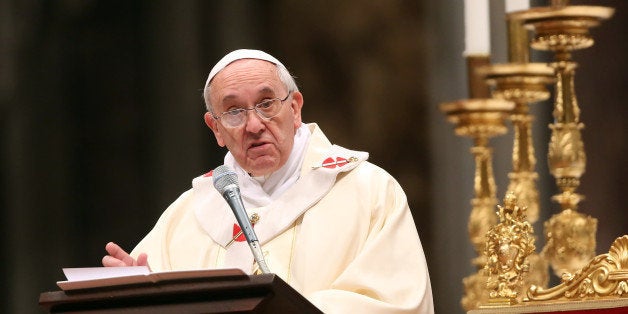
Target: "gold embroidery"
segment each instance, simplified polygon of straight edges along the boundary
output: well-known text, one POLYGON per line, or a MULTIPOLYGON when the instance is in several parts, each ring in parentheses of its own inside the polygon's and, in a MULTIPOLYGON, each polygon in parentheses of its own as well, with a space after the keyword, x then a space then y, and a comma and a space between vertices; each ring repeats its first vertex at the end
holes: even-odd
POLYGON ((292 230, 292 237, 291 250, 289 254, 289 259, 287 267, 286 282, 290 284, 292 275, 291 270, 292 263, 296 242, 297 231, 298 225, 299 227, 302 221, 303 217, 304 216, 300 216, 295 222, 293 225, 292 230))

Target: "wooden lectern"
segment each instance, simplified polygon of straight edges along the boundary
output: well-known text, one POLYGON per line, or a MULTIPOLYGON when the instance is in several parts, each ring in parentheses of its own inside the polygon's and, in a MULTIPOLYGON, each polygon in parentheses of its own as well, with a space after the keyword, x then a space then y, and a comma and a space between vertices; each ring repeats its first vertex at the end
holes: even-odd
POLYGON ((215 276, 205 271, 205 275, 198 277, 185 276, 181 277, 171 276, 157 280, 129 283, 118 283, 111 285, 101 285, 41 293, 38 303, 50 313, 190 313, 323 313, 275 274, 254 275, 250 276, 239 272, 228 273, 218 270, 215 276))

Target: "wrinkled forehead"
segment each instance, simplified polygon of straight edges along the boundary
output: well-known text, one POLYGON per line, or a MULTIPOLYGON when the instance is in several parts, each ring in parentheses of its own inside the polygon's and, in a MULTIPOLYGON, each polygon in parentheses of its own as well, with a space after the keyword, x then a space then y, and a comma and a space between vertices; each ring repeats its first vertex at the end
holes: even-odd
POLYGON ((266 61, 255 59, 241 59, 233 62, 228 65, 216 74, 211 80, 210 85, 215 85, 221 81, 228 79, 230 80, 247 79, 257 79, 263 81, 273 80, 275 79, 279 80, 279 77, 276 65, 266 61))
POLYGON ((252 93, 259 96, 263 96, 274 97, 276 93, 284 90, 284 86, 279 77, 277 70, 276 65, 265 61, 252 59, 245 59, 235 61, 216 74, 206 91, 207 95, 212 98, 212 102, 220 103, 226 98, 235 98, 242 93, 252 93))

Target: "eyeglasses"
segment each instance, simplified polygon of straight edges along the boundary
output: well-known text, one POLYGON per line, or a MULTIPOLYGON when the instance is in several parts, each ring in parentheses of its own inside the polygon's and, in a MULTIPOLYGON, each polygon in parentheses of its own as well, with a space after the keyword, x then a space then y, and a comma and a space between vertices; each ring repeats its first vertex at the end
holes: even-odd
POLYGON ((265 120, 268 120, 278 115, 282 107, 284 101, 288 99, 292 91, 289 91, 287 95, 284 99, 274 98, 265 100, 255 105, 251 108, 237 108, 224 112, 219 116, 213 115, 214 119, 220 119, 225 127, 238 127, 244 124, 247 118, 247 112, 251 110, 255 110, 259 117, 265 120))

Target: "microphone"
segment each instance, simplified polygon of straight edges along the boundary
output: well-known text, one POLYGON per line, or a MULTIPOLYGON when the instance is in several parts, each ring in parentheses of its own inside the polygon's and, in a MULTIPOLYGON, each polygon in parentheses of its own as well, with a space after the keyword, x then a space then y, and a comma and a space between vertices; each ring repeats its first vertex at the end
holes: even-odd
POLYGON ((214 169, 213 174, 213 182, 216 189, 223 197, 229 205, 232 210, 252 252, 255 259, 263 273, 270 273, 263 256, 259 242, 246 212, 241 196, 236 173, 227 166, 222 165, 214 169))

